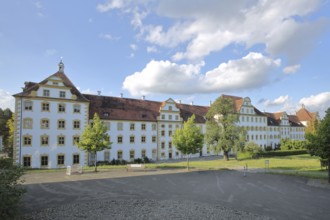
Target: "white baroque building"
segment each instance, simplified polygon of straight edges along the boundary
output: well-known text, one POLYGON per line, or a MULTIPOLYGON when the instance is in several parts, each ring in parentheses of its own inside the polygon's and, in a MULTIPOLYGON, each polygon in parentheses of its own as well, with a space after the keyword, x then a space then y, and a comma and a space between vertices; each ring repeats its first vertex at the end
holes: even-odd
MULTIPOLYGON (((95 161, 95 156, 84 152, 77 148, 76 144, 85 127, 90 121, 95 113, 99 115, 102 121, 107 125, 112 145, 111 149, 97 152, 97 161, 108 161, 114 159, 124 159, 129 161, 138 158, 148 157, 154 160, 175 159, 183 157, 172 143, 171 137, 177 128, 181 128, 184 122, 192 115, 196 115, 196 123, 205 134, 205 116, 208 110, 209 106, 200 106, 177 103, 171 98, 163 102, 151 101, 143 99, 134 99, 96 95, 81 94, 79 91, 64 73, 64 65, 61 61, 57 72, 39 83, 26 82, 22 92, 15 94, 15 124, 14 157, 16 162, 26 167, 37 168, 60 168, 75 164, 86 165, 95 161)), ((239 115, 239 125, 245 127, 247 131, 246 141, 252 141, 263 147, 270 146, 274 149, 279 143, 281 138, 288 138, 298 140, 304 140, 304 125, 299 121, 299 117, 294 115, 288 115, 284 112, 276 113, 262 113, 251 104, 251 99, 224 95, 233 100, 235 109, 239 115)), ((192 156, 207 156, 214 154, 204 146, 201 153, 192 156)))

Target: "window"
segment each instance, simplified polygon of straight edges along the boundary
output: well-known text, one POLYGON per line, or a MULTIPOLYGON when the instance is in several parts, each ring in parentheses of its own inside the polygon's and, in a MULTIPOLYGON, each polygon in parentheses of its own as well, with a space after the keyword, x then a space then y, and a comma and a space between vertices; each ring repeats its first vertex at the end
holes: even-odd
POLYGON ((65 143, 65 136, 61 135, 62 136, 58 136, 57 139, 58 145, 64 145, 65 143))
POLYGON ((31 146, 32 144, 32 137, 30 136, 24 136, 23 139, 23 144, 26 146, 31 146))
POLYGON ((165 130, 162 130, 161 132, 161 136, 165 136, 165 130))
POLYGON ((141 124, 141 130, 146 130, 146 124, 141 124))
POLYGON ((61 103, 59 104, 58 105, 58 112, 65 112, 65 104, 61 103))
POLYGON ((65 129, 65 120, 61 119, 59 120, 58 121, 58 129, 65 129))
POLYGON ((156 130, 156 124, 152 124, 152 130, 156 130))
POLYGON ((76 103, 73 107, 73 112, 76 113, 80 113, 81 106, 77 104, 76 103))
POLYGON ((172 147, 172 142, 169 142, 169 149, 173 148, 172 147))
POLYGON ((165 149, 165 142, 161 142, 161 148, 164 149, 165 149))
POLYGON ((170 129, 172 129, 172 124, 169 124, 168 127, 170 129))
POLYGON ((123 123, 122 122, 118 122, 117 125, 117 129, 118 131, 122 131, 123 129, 123 123))
POLYGON ((165 124, 161 124, 161 128, 165 128, 165 124))
POLYGON ((73 145, 75 145, 75 146, 79 143, 80 139, 80 137, 78 136, 73 136, 73 145))
POLYGON ((48 156, 41 156, 41 166, 48 166, 48 156))
POLYGON ((117 158, 118 160, 122 160, 123 156, 123 152, 122 151, 118 151, 117 154, 117 158))
POLYGON ((175 119, 176 121, 179 120, 179 116, 177 115, 175 115, 175 119))
POLYGON ((161 154, 162 159, 163 158, 165 157, 165 153, 163 151, 161 154))
POLYGON ((163 113, 161 116, 161 119, 165 120, 163 119, 165 119, 165 115, 163 113))
POLYGON ((134 160, 135 156, 135 151, 134 150, 130 150, 130 160, 134 160))
POLYGON ((130 123, 130 130, 135 130, 135 124, 134 123, 130 123))
POLYGON ((156 141, 156 136, 152 136, 152 142, 155 143, 156 141))
POLYGON ((146 150, 142 149, 141 152, 141 158, 145 158, 146 156, 146 150))
POLYGON ((50 104, 45 102, 44 101, 41 105, 41 111, 49 111, 50 107, 50 104))
POLYGON ((64 165, 65 158, 64 155, 57 155, 57 165, 64 165))
POLYGON ((60 99, 61 98, 65 98, 66 96, 66 92, 64 91, 60 91, 59 94, 60 99))
POLYGON ((80 129, 80 121, 79 120, 75 120, 74 122, 73 120, 73 129, 80 129))
POLYGON ((172 111, 172 106, 169 106, 169 111, 172 111))
POLYGON ((44 89, 43 92, 43 96, 48 97, 50 96, 50 91, 48 89, 44 89))
POLYGON ((26 129, 32 129, 33 127, 33 122, 31 118, 27 118, 23 119, 23 128, 26 129))
POLYGON ((130 136, 130 143, 134 143, 135 141, 135 137, 134 136, 130 136))
POLYGON ((172 130, 170 130, 169 132, 168 130, 168 135, 171 136, 172 136, 172 130))
POLYGON ((24 101, 24 110, 28 111, 32 111, 33 108, 31 107, 33 106, 32 101, 31 101, 27 100, 29 101, 24 101))
POLYGON ((168 115, 169 120, 172 120, 172 115, 168 115))
POLYGON ((110 151, 104 151, 104 161, 110 161, 110 151))
POLYGON ((26 167, 31 167, 31 156, 23 156, 23 166, 26 167))
POLYGON ((49 127, 49 120, 47 119, 41 119, 41 129, 48 129, 49 127))
POLYGON ((144 136, 141 137, 141 142, 144 143, 146 142, 146 137, 144 136))
POLYGON ((60 84, 57 82, 52 82, 53 85, 58 86, 60 84))
POLYGON ((80 155, 78 154, 74 154, 73 157, 73 164, 79 164, 80 155))
POLYGON ((40 137, 41 146, 48 146, 49 144, 49 136, 45 135, 44 135, 40 137))
POLYGON ((118 136, 117 139, 117 143, 119 143, 119 144, 123 142, 123 137, 122 136, 118 136))

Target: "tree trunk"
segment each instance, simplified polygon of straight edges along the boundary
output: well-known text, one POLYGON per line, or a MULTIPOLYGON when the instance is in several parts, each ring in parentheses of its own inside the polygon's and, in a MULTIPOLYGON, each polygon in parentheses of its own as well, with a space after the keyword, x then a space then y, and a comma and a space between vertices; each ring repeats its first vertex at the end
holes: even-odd
POLYGON ((95 156, 95 163, 94 161, 95 167, 94 171, 97 172, 97 152, 94 152, 95 156))
POLYGON ((187 169, 189 172, 189 154, 187 154, 187 169))
POLYGON ((328 183, 330 183, 330 157, 328 160, 328 183))
POLYGON ((224 159, 227 161, 229 161, 229 153, 228 155, 229 152, 228 151, 224 151, 224 159))

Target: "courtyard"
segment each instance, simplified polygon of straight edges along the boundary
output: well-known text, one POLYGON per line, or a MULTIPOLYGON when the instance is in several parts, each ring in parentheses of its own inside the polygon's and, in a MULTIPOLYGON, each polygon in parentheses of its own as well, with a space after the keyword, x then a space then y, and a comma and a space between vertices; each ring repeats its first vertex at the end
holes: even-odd
POLYGON ((93 173, 75 174, 67 177, 64 172, 29 173, 25 176, 27 192, 23 199, 21 210, 23 214, 22 219, 156 219, 328 219, 330 215, 328 205, 330 201, 330 189, 328 185, 317 184, 317 181, 301 177, 267 174, 260 172, 245 172, 230 170, 192 171, 188 172, 184 169, 152 169, 145 171, 128 172, 124 169, 115 169, 111 171, 93 173))

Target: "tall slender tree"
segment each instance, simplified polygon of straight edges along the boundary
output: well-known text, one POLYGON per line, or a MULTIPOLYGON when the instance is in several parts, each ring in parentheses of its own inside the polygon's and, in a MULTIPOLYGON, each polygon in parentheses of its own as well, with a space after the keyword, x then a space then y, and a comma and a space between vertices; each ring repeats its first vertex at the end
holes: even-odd
POLYGON ((206 125, 206 130, 205 139, 207 145, 213 148, 213 151, 218 153, 223 151, 225 160, 229 160, 229 154, 230 150, 238 146, 240 141, 240 137, 243 131, 237 124, 238 120, 238 116, 235 111, 233 102, 231 99, 220 96, 210 107, 206 115, 207 120, 206 125))
POLYGON ((204 137, 202 133, 200 128, 195 124, 195 115, 192 115, 184 124, 182 129, 177 129, 172 137, 173 144, 175 145, 176 149, 178 149, 181 153, 186 155, 187 157, 187 170, 189 170, 189 155, 198 153, 202 150, 204 137))
POLYGON ((79 148, 89 153, 93 153, 95 156, 95 172, 97 172, 97 152, 106 149, 111 149, 111 144, 112 144, 109 140, 110 138, 107 132, 107 128, 104 124, 100 119, 97 113, 95 113, 93 118, 93 122, 92 125, 88 124, 82 134, 79 143, 77 143, 79 148))
POLYGON ((328 162, 328 181, 330 184, 330 108, 328 108, 325 116, 317 127, 315 133, 310 133, 306 134, 306 137, 308 141, 307 148, 309 151, 311 155, 319 156, 322 160, 327 160, 328 162))

